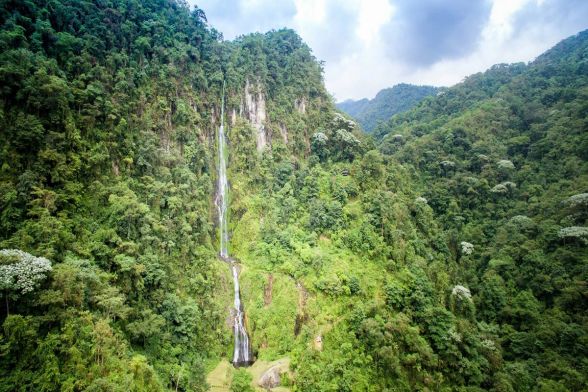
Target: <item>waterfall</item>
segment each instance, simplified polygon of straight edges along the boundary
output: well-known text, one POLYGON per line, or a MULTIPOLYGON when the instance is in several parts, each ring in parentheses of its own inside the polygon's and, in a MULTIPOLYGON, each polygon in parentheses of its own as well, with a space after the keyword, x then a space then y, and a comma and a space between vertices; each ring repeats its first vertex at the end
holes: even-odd
POLYGON ((240 290, 238 276, 238 267, 235 260, 229 256, 228 247, 229 236, 228 235, 228 220, 227 216, 228 206, 228 184, 226 170, 226 155, 225 151, 226 143, 226 139, 224 131, 224 95, 225 85, 223 81, 220 125, 218 131, 218 153, 219 157, 218 174, 218 191, 216 203, 217 204, 220 230, 220 255, 221 259, 228 263, 231 268, 234 286, 234 308, 233 312, 234 316, 233 324, 234 330, 234 341, 233 364, 235 367, 248 365, 252 363, 251 353, 249 339, 244 323, 244 313, 240 297, 240 290))

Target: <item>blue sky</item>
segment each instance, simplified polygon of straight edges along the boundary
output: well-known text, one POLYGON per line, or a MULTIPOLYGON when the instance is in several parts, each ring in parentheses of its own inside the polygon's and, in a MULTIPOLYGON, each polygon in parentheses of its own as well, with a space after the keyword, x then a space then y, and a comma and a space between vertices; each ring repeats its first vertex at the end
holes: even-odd
POLYGON ((295 29, 310 46, 318 59, 325 61, 325 80, 327 88, 338 101, 346 99, 372 98, 379 90, 401 82, 447 86, 457 83, 470 74, 482 71, 494 64, 529 61, 564 38, 588 27, 588 0, 188 0, 204 10, 211 25, 224 34, 225 39, 232 39, 243 34, 287 27, 295 29))

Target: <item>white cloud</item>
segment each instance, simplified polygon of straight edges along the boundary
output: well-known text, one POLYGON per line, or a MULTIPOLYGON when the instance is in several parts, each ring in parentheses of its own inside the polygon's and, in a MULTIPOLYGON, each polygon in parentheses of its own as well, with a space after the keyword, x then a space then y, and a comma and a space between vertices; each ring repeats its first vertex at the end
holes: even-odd
POLYGON ((326 0, 294 0, 297 12, 294 20, 297 25, 302 26, 309 24, 319 24, 324 22, 326 18, 326 0))
POLYGON ((232 1, 204 0, 198 3, 208 15, 211 24, 231 39, 237 35, 283 27, 294 28, 313 50, 317 58, 325 61, 325 81, 328 89, 338 99, 372 97, 381 89, 403 82, 418 84, 453 85, 472 73, 480 72, 497 63, 529 61, 562 39, 588 26, 588 2, 584 0, 463 0, 452 4, 453 9, 441 0, 284 0, 236 0, 232 1), (463 15, 466 8, 477 15, 463 15), (471 6, 471 2, 479 2, 480 6, 471 6), (447 17, 449 22, 443 23, 442 17, 447 17), (428 57, 426 51, 435 54, 428 57), (453 22, 463 20, 464 24, 453 22))
POLYGON ((484 34, 489 37, 492 36, 504 37, 510 35, 512 32, 512 17, 528 3, 533 0, 494 0, 488 25, 486 27, 484 34))
MULTIPOLYGON (((525 7, 533 7, 538 12, 552 10, 558 6, 554 1, 544 0, 493 0, 489 19, 481 34, 480 39, 474 51, 459 58, 442 59, 426 67, 408 66, 400 59, 386 57, 386 38, 392 40, 393 37, 380 37, 376 45, 364 46, 361 51, 350 54, 335 64, 326 64, 326 87, 340 100, 351 98, 373 97, 380 89, 402 82, 448 86, 458 83, 468 75, 485 70, 496 63, 528 62, 563 39, 588 26, 577 21, 582 19, 577 17, 574 23, 562 23, 562 18, 554 18, 550 24, 550 15, 545 15, 545 20, 537 21, 529 20, 524 29, 517 29, 515 19, 525 7)), ((576 12, 583 13, 588 18, 585 8, 578 8, 576 12)))
POLYGON ((366 47, 371 46, 375 40, 380 38, 379 35, 381 28, 384 24, 390 20, 393 12, 393 8, 387 0, 366 0, 359 3, 359 14, 358 23, 356 31, 357 36, 360 38, 366 47))

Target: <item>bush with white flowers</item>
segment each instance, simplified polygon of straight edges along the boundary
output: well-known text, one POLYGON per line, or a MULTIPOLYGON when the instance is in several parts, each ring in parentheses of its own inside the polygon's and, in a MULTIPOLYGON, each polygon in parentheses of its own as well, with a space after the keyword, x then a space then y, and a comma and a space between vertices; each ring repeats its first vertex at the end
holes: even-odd
POLYGON ((566 227, 559 230, 558 234, 559 238, 564 239, 575 239, 585 244, 588 243, 588 227, 573 226, 569 227, 566 227))
POLYGON ((497 162, 497 166, 501 169, 506 170, 511 170, 515 168, 515 167, 512 161, 503 159, 504 160, 500 160, 497 162))
POLYGON ((0 251, 0 289, 6 291, 10 291, 16 294, 25 294, 33 291, 52 269, 51 263, 48 259, 41 257, 36 257, 26 252, 16 249, 4 249, 0 251))
POLYGON ((470 255, 473 253, 474 249, 474 245, 468 242, 463 241, 460 243, 461 249, 461 253, 465 255, 470 255))
POLYGON ((457 285, 453 287, 452 291, 452 295, 456 297, 461 300, 471 300, 471 293, 469 289, 461 285, 457 285))

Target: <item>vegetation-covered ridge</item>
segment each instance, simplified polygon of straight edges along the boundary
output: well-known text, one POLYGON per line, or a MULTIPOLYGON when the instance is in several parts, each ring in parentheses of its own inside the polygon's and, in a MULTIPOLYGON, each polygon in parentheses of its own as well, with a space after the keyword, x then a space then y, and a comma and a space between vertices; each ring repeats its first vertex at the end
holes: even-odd
MULTIPOLYGON (((252 106, 264 100, 262 128, 267 151, 284 135, 291 150, 303 156, 310 145, 304 134, 312 115, 312 124, 321 124, 321 110, 333 107, 322 84, 321 68, 309 49, 291 29, 245 36, 233 42, 223 41, 220 34, 208 25, 202 9, 189 10, 187 3, 166 0, 60 1, 2 1, 0 11, 0 230, 0 257, 1 321, 0 390, 206 390, 205 372, 214 362, 232 352, 232 333, 226 322, 233 296, 228 268, 217 260, 218 243, 213 204, 215 177, 215 133, 219 122, 222 82, 226 80, 233 123, 254 122, 252 106)), ((246 142, 255 142, 256 130, 250 127, 246 142)))
POLYGON ((366 132, 372 132, 379 123, 387 121, 392 116, 409 110, 425 98, 436 94, 444 89, 431 86, 418 86, 402 83, 389 88, 384 89, 378 92, 374 98, 370 100, 366 98, 357 101, 349 100, 337 103, 337 108, 354 118, 366 132))
MULTIPOLYGON (((397 115, 376 130, 376 142, 353 136, 357 126, 339 116, 313 134, 310 159, 300 162, 278 152, 246 172, 233 167, 233 185, 241 190, 232 206, 240 218, 233 231, 234 251, 247 267, 242 277, 254 348, 260 358, 271 360, 290 354, 294 388, 305 391, 416 390, 573 391, 587 388, 588 321, 586 311, 588 186, 587 61, 588 31, 564 41, 531 64, 499 65, 417 105, 416 109, 397 115)), ((233 154, 249 155, 236 148, 233 154)))
MULTIPOLYGON (((377 127, 374 138, 364 135, 356 124, 337 112, 323 84, 321 67, 306 44, 290 29, 247 35, 229 43, 207 23, 204 12, 172 0, 33 0, 0 2, 0 290, 0 390, 206 391, 206 373, 233 351, 229 312, 232 302, 232 283, 227 266, 218 260, 218 229, 215 225, 216 132, 219 122, 222 83, 226 81, 227 168, 230 191, 230 253, 241 261, 241 292, 254 356, 264 363, 281 363, 281 386, 295 391, 410 391, 414 390, 577 391, 588 388, 587 252, 588 184, 588 31, 567 39, 529 65, 499 65, 418 104, 377 127)), ((232 391, 252 390, 250 372, 233 372, 232 391)))

